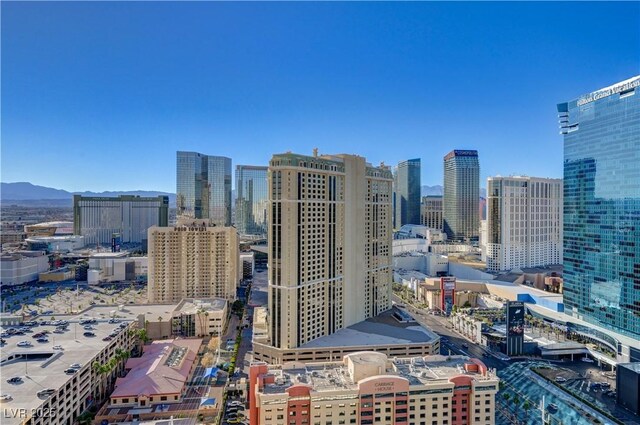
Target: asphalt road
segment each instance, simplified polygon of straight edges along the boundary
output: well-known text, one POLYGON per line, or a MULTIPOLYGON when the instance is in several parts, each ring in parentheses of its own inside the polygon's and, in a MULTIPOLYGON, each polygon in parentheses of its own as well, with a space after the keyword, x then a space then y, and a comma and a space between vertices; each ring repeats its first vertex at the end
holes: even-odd
POLYGON ((398 297, 393 295, 392 300, 399 304, 405 305, 406 310, 411 314, 417 322, 441 336, 441 354, 445 355, 454 354, 459 354, 477 358, 482 360, 489 368, 494 368, 499 371, 509 366, 509 363, 498 359, 488 354, 484 348, 469 341, 464 338, 448 327, 448 321, 445 317, 432 315, 414 307, 406 303, 398 297), (462 344, 467 344, 469 348, 464 348, 462 344))

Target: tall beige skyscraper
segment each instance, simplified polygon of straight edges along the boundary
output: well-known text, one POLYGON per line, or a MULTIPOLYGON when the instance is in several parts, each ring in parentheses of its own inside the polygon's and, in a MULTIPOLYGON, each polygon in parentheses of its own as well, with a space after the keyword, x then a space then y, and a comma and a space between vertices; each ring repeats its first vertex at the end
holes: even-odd
POLYGON ((206 220, 189 220, 189 222, 179 222, 176 227, 151 227, 148 232, 148 298, 150 303, 178 302, 184 298, 206 298, 219 297, 234 300, 241 272, 239 265, 239 248, 237 232, 234 227, 209 227, 206 220))
POLYGON ((487 192, 488 199, 487 230, 487 270, 494 272, 531 267, 561 264, 563 257, 563 179, 555 179, 521 176, 499 177, 488 177, 487 192))
POLYGON ((318 156, 315 151, 313 157, 288 153, 274 155, 270 162, 268 178, 269 186, 268 240, 269 246, 269 337, 272 347, 285 349, 294 348, 379 314, 391 307, 392 258, 391 254, 392 232, 392 173, 387 166, 373 167, 362 157, 352 155, 318 156))

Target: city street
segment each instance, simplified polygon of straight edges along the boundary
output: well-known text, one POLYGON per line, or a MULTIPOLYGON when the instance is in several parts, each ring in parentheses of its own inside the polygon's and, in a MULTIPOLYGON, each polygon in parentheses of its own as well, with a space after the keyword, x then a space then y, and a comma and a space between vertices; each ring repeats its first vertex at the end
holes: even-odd
POLYGON ((441 354, 460 354, 481 359, 488 367, 500 370, 509 366, 509 363, 498 359, 490 355, 487 350, 469 341, 451 329, 447 318, 430 314, 407 303, 395 295, 393 295, 392 300, 399 304, 405 305, 406 310, 411 314, 417 322, 441 336, 441 354), (462 344, 467 344, 469 348, 463 348, 462 344))

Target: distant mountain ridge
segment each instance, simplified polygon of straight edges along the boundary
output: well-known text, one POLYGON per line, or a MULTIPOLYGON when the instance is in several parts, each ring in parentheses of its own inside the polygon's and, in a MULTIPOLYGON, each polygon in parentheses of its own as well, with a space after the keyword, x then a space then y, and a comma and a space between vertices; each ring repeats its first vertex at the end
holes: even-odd
POLYGON ((170 193, 158 191, 145 191, 141 190, 127 191, 116 191, 94 192, 89 191, 79 192, 69 192, 65 190, 36 185, 27 182, 3 183, 0 184, 0 198, 3 203, 13 201, 26 201, 27 204, 31 204, 35 201, 51 201, 56 204, 64 203, 65 199, 71 201, 74 194, 86 196, 93 196, 116 197, 122 195, 129 195, 146 197, 165 196, 169 196, 169 202, 171 207, 175 207, 176 197, 175 193, 170 193))
POLYGON ((430 186, 426 185, 422 185, 424 186, 421 186, 421 196, 441 196, 443 193, 443 186, 439 185, 430 186))

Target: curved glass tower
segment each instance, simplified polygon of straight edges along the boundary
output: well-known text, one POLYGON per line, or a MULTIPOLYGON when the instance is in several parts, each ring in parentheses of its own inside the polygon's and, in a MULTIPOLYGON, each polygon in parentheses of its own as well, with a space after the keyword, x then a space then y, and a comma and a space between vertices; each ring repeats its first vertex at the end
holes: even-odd
POLYGON ((564 293, 565 313, 632 337, 640 337, 640 76, 624 81, 558 105, 561 129, 564 139, 564 293))

